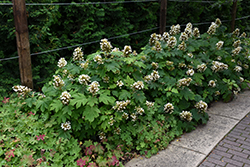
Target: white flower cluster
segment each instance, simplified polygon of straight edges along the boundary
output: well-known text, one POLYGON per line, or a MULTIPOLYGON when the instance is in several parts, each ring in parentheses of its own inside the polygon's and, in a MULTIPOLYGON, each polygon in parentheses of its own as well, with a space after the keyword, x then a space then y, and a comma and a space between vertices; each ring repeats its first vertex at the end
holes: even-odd
POLYGON ((168 41, 170 36, 168 32, 164 32, 162 36, 163 39, 166 43, 168 41))
POLYGON ((207 68, 206 64, 205 63, 201 63, 203 64, 197 66, 197 70, 200 72, 204 72, 207 68))
POLYGON ((101 56, 100 55, 96 55, 93 59, 95 60, 93 61, 98 63, 96 64, 104 64, 104 63, 101 56))
POLYGON ((156 41, 155 44, 156 45, 152 47, 152 50, 159 51, 163 50, 162 49, 161 44, 159 41, 156 41))
POLYGON ((198 28, 196 26, 193 30, 193 36, 199 38, 200 36, 200 32, 198 28))
POLYGON ((100 47, 102 50, 103 51, 109 53, 110 53, 112 48, 113 48, 109 41, 105 38, 103 39, 102 39, 100 43, 100 47))
POLYGON ((204 111, 205 112, 206 111, 208 107, 207 103, 201 100, 200 101, 196 103, 195 107, 200 111, 204 111))
POLYGON ((186 27, 184 31, 190 39, 191 35, 192 37, 192 27, 193 27, 191 23, 188 23, 186 26, 186 27))
POLYGON ((136 114, 134 113, 133 113, 129 116, 131 117, 133 122, 135 122, 137 118, 136 114))
POLYGON ((106 139, 105 133, 103 132, 99 132, 99 136, 100 140, 106 139))
POLYGON ((89 86, 87 90, 94 95, 95 94, 99 91, 99 85, 100 87, 99 82, 95 81, 93 81, 89 86))
POLYGON ((18 95, 24 96, 28 94, 28 93, 32 91, 33 90, 25 86, 19 85, 15 85, 17 86, 13 86, 12 88, 16 93, 17 91, 18 95))
POLYGON ((152 62, 151 64, 154 69, 157 69, 159 67, 158 64, 159 63, 152 62))
POLYGON ((234 71, 238 72, 242 71, 242 67, 238 66, 235 66, 234 71))
POLYGON ((131 87, 137 90, 140 90, 144 88, 144 86, 143 81, 139 81, 135 82, 132 86, 131 84, 131 87))
POLYGON ((169 103, 168 103, 164 105, 164 111, 167 113, 172 114, 174 109, 174 108, 173 104, 169 103))
POLYGON ((76 61, 83 61, 84 60, 83 55, 82 48, 80 47, 78 47, 74 50, 73 55, 73 60, 76 61))
POLYGON ((137 114, 143 115, 142 114, 144 113, 144 109, 140 107, 135 107, 136 113, 137 114))
POLYGON ((219 71, 228 69, 228 65, 221 62, 215 61, 212 62, 213 66, 211 68, 214 72, 218 72, 219 71))
POLYGON ((158 71, 153 70, 153 72, 151 74, 144 77, 144 81, 148 83, 149 83, 149 82, 154 80, 155 81, 159 79, 160 78, 160 74, 159 76, 158 71))
POLYGON ((106 76, 102 78, 103 82, 105 83, 109 83, 109 81, 110 77, 108 76, 106 76))
POLYGON ((240 82, 244 82, 244 78, 243 77, 239 77, 240 81, 240 82))
POLYGON ((194 70, 192 69, 188 69, 190 70, 186 71, 186 74, 190 76, 193 76, 194 74, 194 70))
POLYGON ((67 77, 70 81, 74 81, 74 75, 70 73, 69 73, 67 77))
POLYGON ((171 36, 167 42, 167 46, 171 48, 174 48, 177 43, 176 37, 172 36, 171 36))
POLYGON ((68 105, 66 104, 70 104, 69 103, 71 96, 67 91, 66 91, 62 92, 62 93, 60 97, 61 100, 63 104, 68 105))
POLYGON ((184 78, 179 80, 178 81, 178 85, 179 87, 184 86, 189 86, 189 85, 192 80, 191 78, 184 78))
POLYGON ((53 75, 54 79, 53 78, 54 83, 53 84, 55 88, 60 88, 64 86, 66 84, 64 82, 59 75, 53 75))
POLYGON ((248 69, 250 67, 246 64, 245 64, 242 66, 246 69, 248 69))
POLYGON ((191 58, 193 58, 193 54, 191 53, 187 53, 187 55, 191 58))
POLYGON ((232 56, 238 55, 240 52, 242 48, 242 46, 241 48, 240 46, 236 48, 232 51, 233 55, 232 56))
POLYGON ((85 62, 80 64, 80 67, 86 69, 87 69, 88 65, 89 65, 89 61, 88 60, 85 62))
POLYGON ((63 123, 62 122, 61 127, 64 131, 72 129, 71 128, 71 124, 68 120, 68 122, 63 123))
POLYGON ((242 41, 238 40, 236 41, 235 41, 233 45, 235 49, 236 48, 239 47, 241 43, 241 42, 242 41))
POLYGON ((220 19, 218 17, 215 22, 215 24, 217 24, 219 26, 222 24, 220 19))
POLYGON ((245 32, 243 32, 240 37, 242 38, 246 38, 246 36, 247 36, 245 32))
POLYGON ((171 61, 166 61, 166 64, 169 66, 173 65, 175 63, 171 61))
POLYGON ((191 113, 188 111, 182 111, 182 113, 180 113, 180 115, 181 119, 182 119, 186 120, 190 122, 192 119, 192 113, 191 113))
POLYGON ((120 88, 125 84, 121 81, 117 81, 117 86, 119 86, 120 88))
POLYGON ((216 23, 212 22, 211 24, 207 32, 207 33, 211 35, 215 33, 217 28, 221 25, 221 23, 220 19, 217 18, 215 22, 216 23))
POLYGON ((215 81, 214 80, 210 80, 208 86, 213 87, 217 86, 216 85, 215 81))
POLYGON ((231 33, 237 37, 240 35, 240 30, 241 29, 237 28, 231 33))
POLYGON ((65 58, 60 58, 58 62, 58 67, 61 68, 67 65, 67 60, 66 62, 65 58))
MULTIPOLYGON (((151 33, 151 38, 149 39, 149 43, 152 47, 153 44, 154 46, 156 42, 162 40, 161 34, 159 34, 153 33, 152 35, 151 33)), ((164 35, 167 37, 167 34, 164 35)))
POLYGON ((224 43, 223 41, 220 41, 216 44, 217 50, 220 50, 222 47, 224 43))
POLYGON ((132 49, 131 46, 126 46, 128 45, 124 46, 124 49, 122 51, 124 56, 127 57, 132 53, 132 49))
POLYGON ((130 117, 129 116, 126 112, 122 112, 122 118, 126 120, 130 117))
POLYGON ((220 91, 215 91, 215 96, 219 96, 221 94, 220 91))
POLYGON ((111 108, 118 111, 122 111, 121 112, 126 109, 127 105, 132 101, 129 100, 125 100, 127 101, 116 101, 116 105, 111 108))
POLYGON ((120 134, 121 130, 119 127, 116 127, 114 130, 115 135, 116 134, 120 134))
POLYGON ((238 87, 236 88, 234 88, 233 92, 235 95, 239 95, 237 94, 242 90, 238 87))
POLYGON ((181 34, 179 38, 180 41, 187 41, 188 39, 188 35, 184 32, 182 33, 181 34))
POLYGON ((90 76, 83 74, 81 75, 80 75, 78 79, 80 84, 84 84, 87 85, 88 83, 89 81, 90 83, 90 76))
POLYGON ((120 49, 116 47, 112 50, 112 52, 116 52, 120 51, 120 49))
POLYGON ((178 45, 178 50, 180 50, 185 51, 186 49, 186 45, 184 41, 182 41, 181 44, 178 45))
POLYGON ((178 67, 179 66, 181 68, 186 68, 186 64, 184 63, 179 63, 178 67))
POLYGON ((108 123, 108 124, 112 126, 115 121, 113 118, 113 117, 112 115, 108 123))
POLYGON ((174 35, 173 36, 178 34, 179 32, 180 34, 180 25, 178 24, 176 25, 172 25, 170 30, 169 33, 170 35, 174 35))
POLYGON ((150 108, 154 106, 154 102, 152 102, 146 101, 146 104, 148 108, 150 108))

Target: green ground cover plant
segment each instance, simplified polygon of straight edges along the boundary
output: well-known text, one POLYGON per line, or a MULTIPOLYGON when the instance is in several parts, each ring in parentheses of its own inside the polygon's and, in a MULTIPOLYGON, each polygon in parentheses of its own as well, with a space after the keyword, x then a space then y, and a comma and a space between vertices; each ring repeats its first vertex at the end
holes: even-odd
POLYGON ((168 143, 185 132, 189 132, 195 129, 199 124, 206 124, 209 118, 206 110, 211 102, 221 100, 227 102, 233 99, 242 89, 246 88, 249 81, 250 41, 238 28, 232 33, 226 33, 226 27, 222 26, 220 20, 216 19, 204 34, 200 34, 199 29, 188 23, 183 31, 179 25, 173 25, 169 31, 162 34, 152 34, 147 45, 142 48, 142 52, 137 53, 128 44, 121 49, 115 47, 106 39, 100 40, 100 50, 90 55, 85 55, 80 47, 75 48, 71 59, 60 58, 57 64, 58 68, 49 82, 44 85, 41 92, 35 92, 24 86, 19 85, 13 86, 14 94, 1 102, 0 113, 0 165, 5 166, 89 166, 122 166, 129 160, 138 155, 150 156, 167 147, 168 143))

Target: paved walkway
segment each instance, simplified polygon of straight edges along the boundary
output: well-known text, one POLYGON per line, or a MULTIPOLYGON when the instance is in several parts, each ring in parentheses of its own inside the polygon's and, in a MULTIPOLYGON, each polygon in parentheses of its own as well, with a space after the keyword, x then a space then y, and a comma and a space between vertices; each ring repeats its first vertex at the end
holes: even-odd
POLYGON ((250 90, 245 90, 244 92, 238 95, 239 96, 230 103, 214 102, 208 110, 209 120, 207 124, 197 127, 197 129, 189 133, 184 134, 177 140, 172 141, 166 149, 148 159, 144 157, 134 158, 124 166, 127 167, 207 167, 230 167, 234 166, 241 167, 250 167, 250 95, 250 90))
POLYGON ((205 160, 198 166, 201 167, 218 167, 216 166, 223 167, 250 167, 250 115, 249 113, 246 117, 237 124, 233 130, 228 133, 223 140, 218 143, 218 144, 205 160))

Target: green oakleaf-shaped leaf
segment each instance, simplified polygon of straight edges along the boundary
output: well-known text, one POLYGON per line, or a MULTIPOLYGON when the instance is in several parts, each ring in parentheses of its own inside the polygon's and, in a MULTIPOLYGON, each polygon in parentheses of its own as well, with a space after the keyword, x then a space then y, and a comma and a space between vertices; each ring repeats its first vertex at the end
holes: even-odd
POLYGON ((75 98, 70 100, 70 104, 75 105, 76 103, 76 109, 78 109, 80 107, 85 105, 88 101, 88 99, 83 95, 85 94, 76 94, 78 95, 74 95, 71 97, 75 98))
POLYGON ((90 121, 88 122, 93 122, 95 118, 96 118, 98 117, 100 112, 101 112, 96 106, 92 107, 87 105, 85 108, 84 112, 83 110, 83 115, 81 115, 85 118, 83 119, 90 121))
POLYGON ((119 100, 126 100, 131 98, 131 96, 130 92, 129 92, 126 90, 122 90, 119 97, 119 100))
POLYGON ((69 104, 69 105, 64 106, 62 110, 64 115, 65 114, 71 115, 72 113, 72 111, 74 107, 69 104))
POLYGON ((108 95, 110 95, 110 91, 106 90, 102 92, 100 92, 99 102, 103 102, 103 103, 108 105, 109 104, 113 104, 116 100, 114 97, 110 96, 108 95))
POLYGON ((133 96, 136 102, 137 101, 143 103, 146 99, 146 97, 145 97, 143 92, 141 91, 136 91, 133 95, 133 96))
POLYGON ((50 105, 51 109, 50 107, 50 110, 55 110, 55 112, 57 112, 62 109, 63 105, 61 101, 56 99, 54 100, 53 101, 50 105))
POLYGON ((46 97, 40 100, 37 100, 36 107, 38 110, 40 108, 43 113, 46 109, 48 109, 50 104, 52 100, 52 98, 50 97, 46 97))
POLYGON ((105 63, 105 65, 107 69, 107 71, 113 71, 114 72, 120 68, 118 67, 120 67, 118 63, 114 61, 110 62, 112 63, 105 63))
POLYGON ((29 98, 25 100, 26 104, 30 107, 32 107, 33 103, 34 105, 37 99, 34 97, 31 98, 29 98))
POLYGON ((98 104, 98 99, 95 97, 89 97, 88 100, 87 106, 88 104, 91 108, 92 107, 96 104, 98 104))

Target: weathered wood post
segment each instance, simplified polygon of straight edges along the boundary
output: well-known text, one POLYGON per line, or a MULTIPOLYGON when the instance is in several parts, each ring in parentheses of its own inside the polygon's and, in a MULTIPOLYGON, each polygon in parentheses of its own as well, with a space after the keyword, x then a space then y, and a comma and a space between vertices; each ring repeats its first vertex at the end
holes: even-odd
POLYGON ((160 24, 159 33, 162 34, 165 32, 166 28, 166 19, 167 5, 167 0, 160 0, 160 24))
POLYGON ((235 29, 235 21, 236 17, 237 5, 237 0, 233 0, 232 13, 231 29, 231 31, 232 33, 235 29))
POLYGON ((14 17, 16 32, 16 37, 17 47, 19 59, 19 68, 20 72, 21 84, 30 88, 33 89, 32 69, 31 64, 30 48, 29 39, 29 35, 27 22, 26 9, 25 0, 12 0, 13 4, 13 9, 14 17))

